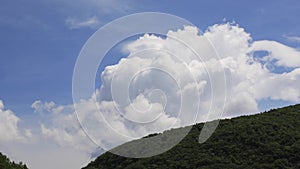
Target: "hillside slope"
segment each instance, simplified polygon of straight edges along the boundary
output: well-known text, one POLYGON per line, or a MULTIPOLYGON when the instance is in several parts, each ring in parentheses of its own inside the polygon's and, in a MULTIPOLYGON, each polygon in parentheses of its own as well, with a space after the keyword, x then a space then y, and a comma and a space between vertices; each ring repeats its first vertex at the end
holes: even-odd
POLYGON ((239 117, 231 119, 221 120, 218 127, 212 136, 203 144, 198 143, 199 134, 202 128, 203 124, 194 125, 189 134, 177 145, 170 150, 162 154, 148 158, 144 158, 138 159, 121 157, 108 152, 100 156, 83 169, 173 169, 228 169, 250 169, 255 168, 259 169, 263 168, 268 169, 300 168, 300 105, 286 107, 255 115, 239 117))

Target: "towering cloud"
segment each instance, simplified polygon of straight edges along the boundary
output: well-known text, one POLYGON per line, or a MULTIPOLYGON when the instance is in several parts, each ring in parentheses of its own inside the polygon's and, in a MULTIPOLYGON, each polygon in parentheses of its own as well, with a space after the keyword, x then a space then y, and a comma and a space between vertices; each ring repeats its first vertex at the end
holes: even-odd
MULTIPOLYGON (((231 117, 259 112, 258 104, 263 100, 276 100, 296 103, 300 101, 300 52, 296 49, 277 42, 265 40, 261 41, 253 41, 249 33, 239 26, 227 23, 210 26, 202 35, 195 27, 187 26, 180 30, 170 30, 165 37, 146 34, 134 41, 128 42, 123 49, 129 56, 122 59, 116 64, 107 66, 101 75, 101 87, 97 89, 91 98, 74 104, 66 105, 60 105, 50 102, 37 101, 32 104, 32 108, 46 118, 40 121, 40 139, 51 141, 73 153, 83 152, 85 156, 78 156, 78 160, 87 161, 89 155, 102 150, 98 147, 109 149, 124 142, 153 133, 161 132, 168 129, 192 124, 218 118, 231 117), (82 112, 77 115, 74 106, 82 112), (225 90, 227 98, 223 108, 225 90), (222 86, 224 74, 226 85, 222 86), (212 112, 212 98, 215 107, 212 112), (77 117, 81 118, 79 123, 77 117), (223 112, 222 117, 219 112, 223 112)), ((21 134, 18 125, 19 119, 11 110, 5 110, 2 102, 0 102, 0 129, 1 135, 0 142, 23 138, 27 135, 21 134)), ((60 154, 59 150, 52 153, 60 154)))
MULTIPOLYGON (((79 114, 80 120, 93 142, 107 149, 111 148, 126 141, 144 136, 150 133, 160 132, 171 128, 188 125, 218 118, 230 117, 258 112, 258 104, 262 99, 281 100, 293 102, 299 102, 300 96, 300 74, 299 51, 280 43, 266 40, 262 41, 253 41, 249 33, 238 26, 227 23, 227 24, 214 25, 210 27, 201 35, 195 27, 187 26, 180 30, 168 32, 166 38, 147 34, 125 45, 123 50, 129 53, 128 57, 120 60, 118 64, 107 66, 101 75, 102 85, 89 100, 84 100, 74 105, 84 114, 79 114), (210 112, 212 99, 215 99, 216 104, 222 105, 223 100, 222 95, 212 98, 212 92, 221 92, 211 86, 218 86, 225 72, 227 98, 224 111, 221 106, 217 111, 224 112, 222 116, 217 112, 210 112), (98 109, 92 109, 95 99, 98 104, 98 109), (289 71, 279 71, 282 67, 288 68, 289 71), (211 56, 218 54, 219 60, 211 56), (257 56, 260 51, 265 54, 257 56)), ((82 145, 79 137, 85 137, 76 121, 75 111, 73 109, 64 113, 55 113, 52 125, 41 125, 43 133, 49 138, 57 141, 60 145, 69 144, 82 145), (71 128, 72 124, 77 124, 71 128)), ((62 111, 65 107, 71 108, 70 106, 60 106, 62 111)), ((43 107, 49 107, 49 103, 43 107)))

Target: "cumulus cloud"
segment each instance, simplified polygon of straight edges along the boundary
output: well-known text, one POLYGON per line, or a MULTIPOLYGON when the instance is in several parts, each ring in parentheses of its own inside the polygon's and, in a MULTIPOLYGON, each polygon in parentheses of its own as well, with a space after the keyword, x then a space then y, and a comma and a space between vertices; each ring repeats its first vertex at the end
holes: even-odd
MULTIPOLYGON (((165 130, 218 118, 231 117, 258 112, 258 104, 261 99, 281 100, 299 102, 299 96, 300 72, 299 51, 275 41, 253 41, 249 33, 239 26, 227 23, 227 24, 214 25, 210 27, 201 35, 195 27, 187 26, 181 30, 169 31, 166 38, 154 35, 146 34, 138 39, 125 45, 123 51, 129 53, 128 57, 120 60, 118 64, 107 66, 101 75, 102 85, 98 91, 88 100, 84 100, 74 105, 79 110, 77 115, 83 127, 77 121, 75 111, 70 105, 55 105, 50 102, 43 105, 40 101, 35 102, 32 107, 36 109, 51 111, 53 115, 51 126, 41 125, 42 134, 62 146, 69 145, 91 152, 94 147, 85 143, 83 129, 87 132, 93 141, 105 149, 109 149, 124 142, 152 133, 161 132, 165 130), (218 92, 219 82, 225 72, 227 97, 223 117, 218 113, 223 111, 221 107, 214 110, 214 114, 210 114, 212 95, 214 89, 218 92), (267 64, 292 68, 291 72, 276 73, 266 67, 267 64), (258 57, 253 54, 257 51, 266 51, 266 55, 258 57), (65 113, 56 113, 59 107, 65 113), (217 52, 219 59, 213 57, 217 52), (181 39, 187 45, 182 45, 181 39), (195 114, 198 109, 200 114, 195 114), (217 87, 212 90, 212 86, 217 87)), ((220 98, 214 98, 217 105, 224 101, 220 93, 220 98)))
POLYGON ((51 112, 56 106, 54 102, 53 101, 44 103, 41 102, 43 101, 38 100, 34 102, 31 106, 35 111, 36 112, 43 113, 47 112, 51 112))
POLYGON ((300 68, 297 68, 292 71, 288 73, 278 74, 275 75, 273 74, 260 80, 261 81, 256 81, 256 85, 255 83, 251 88, 252 93, 255 95, 258 100, 265 98, 269 98, 273 100, 281 100, 290 101, 296 103, 300 101, 300 90, 299 86, 300 82, 300 68))
POLYGON ((30 130, 29 129, 23 130, 25 131, 19 129, 18 125, 20 120, 11 110, 6 110, 5 108, 2 100, 0 100, 0 131, 1 135, 0 140, 0 144, 6 143, 11 141, 18 142, 24 142, 28 140, 28 139, 32 137, 32 134, 30 130))
POLYGON ((38 117, 47 117, 36 120, 40 120, 40 127, 38 123, 28 124, 34 132, 29 129, 24 129, 19 126, 21 119, 18 117, 10 110, 5 109, 2 101, 0 99, 0 134, 1 132, 0 143, 1 151, 9 155, 12 160, 25 162, 29 168, 38 169, 42 168, 46 169, 59 168, 77 168, 82 167, 91 161, 91 154, 97 153, 97 157, 103 151, 94 144, 85 134, 81 128, 76 117, 76 115, 73 111, 73 105, 58 105, 53 102, 48 102, 36 101, 32 104, 32 108, 37 112, 38 117))
MULTIPOLYGON (((40 122, 40 130, 43 138, 55 142, 58 146, 68 149, 72 148, 85 154, 83 161, 101 147, 107 150, 127 141, 142 137, 151 133, 155 133, 178 127, 220 118, 251 114, 259 111, 258 105, 260 101, 266 99, 288 101, 295 103, 300 102, 300 54, 298 50, 277 42, 265 40, 259 41, 253 41, 250 34, 237 25, 227 23, 210 26, 202 35, 195 27, 187 26, 180 30, 169 31, 166 37, 161 37, 154 35, 146 34, 134 41, 129 42, 122 51, 128 52, 128 57, 121 59, 117 64, 108 66, 101 74, 102 85, 89 99, 68 105, 60 105, 53 102, 36 101, 32 105, 36 112, 47 115, 46 120, 40 122), (277 69, 284 67, 289 68, 290 71, 275 72, 266 65, 271 65, 277 69), (228 96, 223 111, 222 107, 225 91, 228 96), (264 56, 256 56, 255 52, 265 51, 264 56), (222 86, 222 77, 226 76, 226 86, 222 86), (224 115, 219 114, 224 111, 224 115)), ((0 130, 10 128, 15 138, 18 134, 17 125, 19 119, 10 111, 4 110, 2 102, 0 102, 0 115, 11 121, 8 125, 0 124, 0 130)), ((30 131, 26 135, 30 136, 30 131)))
POLYGON ((231 112, 236 115, 241 115, 240 112, 253 112, 258 111, 257 105, 260 100, 265 99, 290 101, 295 103, 299 102, 299 88, 297 84, 299 79, 298 72, 300 65, 300 52, 296 49, 287 46, 278 42, 265 40, 259 41, 253 41, 248 33, 245 32, 243 28, 228 24, 211 26, 210 29, 204 33, 204 36, 208 35, 207 38, 211 39, 212 42, 221 56, 221 61, 226 73, 227 86, 228 100, 226 106, 227 114, 231 112), (270 65, 278 69, 282 66, 293 70, 290 72, 276 73, 266 65, 270 65), (254 56, 254 53, 259 51, 265 51, 267 54, 258 58, 254 56), (243 111, 239 108, 244 105, 248 106, 243 107, 243 111), (238 105, 235 104, 239 101, 238 105))
POLYGON ((36 112, 43 114, 47 114, 47 119, 41 122, 40 127, 41 131, 41 135, 45 138, 53 141, 62 147, 70 147, 81 151, 88 154, 92 153, 97 147, 86 135, 82 129, 80 124, 77 119, 76 114, 72 105, 57 105, 53 102, 42 102, 38 100, 33 103, 32 106, 36 112))

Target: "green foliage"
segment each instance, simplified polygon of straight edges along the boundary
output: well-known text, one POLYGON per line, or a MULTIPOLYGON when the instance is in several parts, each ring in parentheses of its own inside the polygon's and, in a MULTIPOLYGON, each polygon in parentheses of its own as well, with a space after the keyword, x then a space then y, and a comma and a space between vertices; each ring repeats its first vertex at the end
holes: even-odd
POLYGON ((15 162, 9 160, 9 158, 1 153, 0 154, 0 169, 28 169, 26 165, 21 162, 20 161, 17 165, 15 162))
POLYGON ((244 116, 231 119, 221 120, 218 127, 212 136, 203 144, 198 143, 199 134, 204 124, 195 124, 189 134, 177 145, 170 150, 162 154, 148 158, 137 159, 121 157, 108 152, 100 156, 86 167, 84 169, 174 169, 217 169, 221 168, 226 169, 250 169, 254 168, 265 169, 285 169, 300 168, 300 105, 295 105, 250 116, 244 116))

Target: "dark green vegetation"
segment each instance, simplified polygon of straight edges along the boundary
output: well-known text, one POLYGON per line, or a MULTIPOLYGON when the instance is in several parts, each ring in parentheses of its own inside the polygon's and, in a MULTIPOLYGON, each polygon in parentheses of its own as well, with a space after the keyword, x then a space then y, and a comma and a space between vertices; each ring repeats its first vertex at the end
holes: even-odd
POLYGON ((0 169, 28 169, 26 165, 21 162, 17 164, 14 162, 10 161, 8 157, 7 157, 1 153, 0 154, 0 169))
POLYGON ((274 169, 283 169, 287 168, 300 169, 300 105, 296 105, 269 111, 256 115, 248 116, 244 116, 231 119, 221 120, 219 126, 210 138, 203 144, 198 143, 199 134, 202 128, 203 124, 194 125, 189 134, 177 145, 170 150, 162 154, 148 158, 144 158, 138 159, 121 157, 108 152, 100 156, 83 169, 199 169, 274 169))

